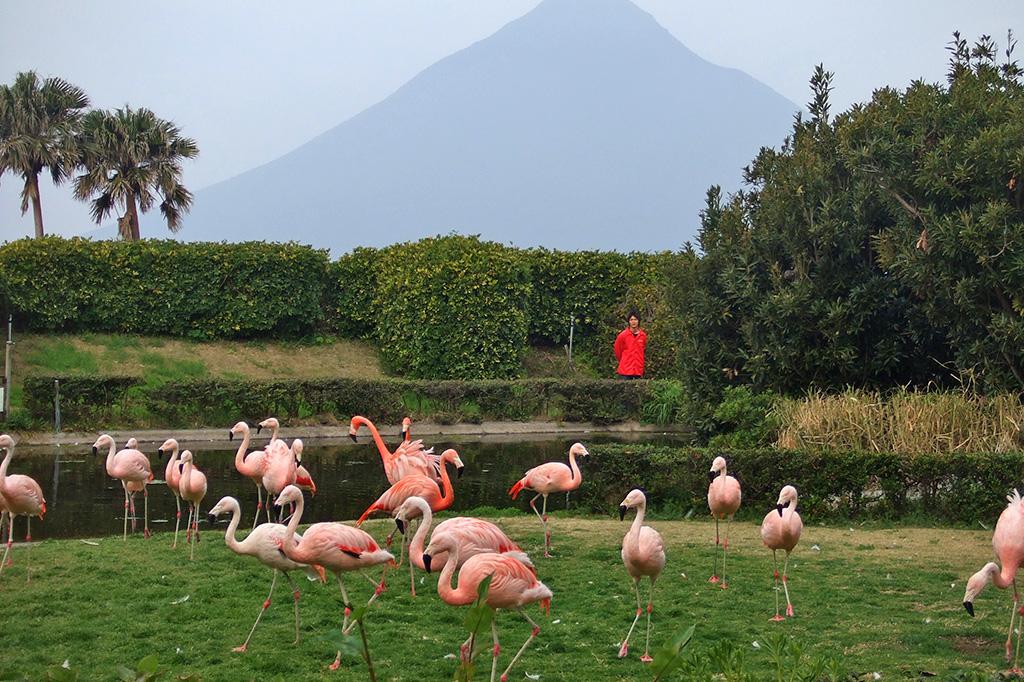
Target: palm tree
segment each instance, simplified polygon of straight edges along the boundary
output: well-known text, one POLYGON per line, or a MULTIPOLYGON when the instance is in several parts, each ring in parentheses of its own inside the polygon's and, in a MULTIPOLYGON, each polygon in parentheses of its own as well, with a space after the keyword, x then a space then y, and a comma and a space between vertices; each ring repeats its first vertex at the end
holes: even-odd
POLYGON ((83 90, 59 78, 40 80, 34 71, 18 73, 13 85, 0 85, 0 176, 9 171, 21 175, 24 180, 21 208, 23 216, 31 202, 33 208, 36 238, 42 237, 44 233, 38 178, 43 169, 48 169, 54 183, 59 185, 69 177, 77 161, 75 134, 84 108, 90 103, 83 90))
POLYGON ((157 202, 170 230, 175 233, 181 226, 181 218, 192 205, 192 193, 181 184, 182 160, 197 157, 198 149, 194 140, 182 137, 178 128, 171 122, 160 119, 151 110, 126 107, 112 112, 99 110, 90 111, 82 120, 81 149, 81 164, 86 172, 75 179, 75 197, 83 201, 97 195, 92 201, 91 214, 97 224, 118 207, 125 212, 118 220, 120 235, 127 240, 140 240, 139 213, 149 211, 157 202))

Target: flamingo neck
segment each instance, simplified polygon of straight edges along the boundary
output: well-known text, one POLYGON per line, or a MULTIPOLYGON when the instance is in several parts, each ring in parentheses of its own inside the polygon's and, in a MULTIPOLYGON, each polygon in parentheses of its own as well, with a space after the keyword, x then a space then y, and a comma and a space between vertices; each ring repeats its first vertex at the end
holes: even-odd
POLYGON ((416 557, 422 564, 422 556, 424 548, 425 539, 430 529, 432 522, 432 512, 428 504, 425 502, 415 504, 420 511, 422 516, 420 524, 412 540, 410 547, 410 557, 416 557))
POLYGON ((636 507, 636 515, 629 531, 631 543, 639 546, 640 533, 645 515, 646 504, 644 503, 636 507))
POLYGON ((789 506, 783 510, 783 520, 787 528, 791 526, 797 505, 797 497, 794 497, 791 501, 789 506))
POLYGON ((0 466, 0 491, 4 490, 6 486, 5 481, 9 464, 12 458, 14 447, 13 445, 9 447, 8 446, 6 454, 0 466))
POLYGON ((462 589, 461 580, 459 586, 454 588, 450 585, 458 562, 459 549, 456 543, 449 552, 447 561, 441 573, 438 583, 438 594, 448 605, 466 605, 472 603, 476 598, 475 590, 468 590, 462 589))
POLYGON ((995 586, 1001 589, 1005 589, 1013 584, 1017 567, 1005 562, 1001 569, 996 565, 992 565, 989 571, 989 575, 992 582, 995 586))
POLYGON ((375 444, 385 464, 389 464, 392 454, 388 449, 375 426, 369 419, 361 418, 357 421, 362 425, 365 425, 370 431, 375 444))
POLYGON ((724 465, 723 466, 719 473, 719 478, 725 479, 727 476, 727 467, 728 466, 724 465))
POLYGON ((578 486, 581 481, 581 473, 576 458, 575 453, 570 449, 569 458, 569 466, 571 474, 571 480, 578 486))
POLYGON ((296 545, 295 539, 295 535, 303 513, 304 507, 304 496, 300 495, 295 503, 296 506, 285 532, 283 540, 283 549, 287 553, 295 549, 296 545))
POLYGON ((192 461, 184 461, 181 475, 179 489, 184 492, 189 490, 192 467, 192 461))
POLYGON ((225 533, 225 542, 229 549, 237 553, 242 553, 240 545, 236 538, 236 532, 240 522, 241 514, 239 506, 236 504, 232 506, 232 517, 228 527, 225 533))
POLYGON ((453 459, 444 456, 441 461, 441 499, 442 504, 450 505, 453 501, 454 493, 453 486, 447 471, 447 464, 453 462, 453 459))
POLYGON ((175 467, 178 462, 178 454, 179 450, 176 445, 172 450, 171 457, 165 469, 165 480, 171 480, 173 476, 175 467))
POLYGON ((116 447, 115 443, 111 437, 105 464, 108 475, 111 474, 111 471, 116 451, 116 447))
POLYGON ((247 428, 243 433, 242 440, 236 454, 234 463, 237 470, 244 465, 245 454, 250 442, 250 433, 247 428))

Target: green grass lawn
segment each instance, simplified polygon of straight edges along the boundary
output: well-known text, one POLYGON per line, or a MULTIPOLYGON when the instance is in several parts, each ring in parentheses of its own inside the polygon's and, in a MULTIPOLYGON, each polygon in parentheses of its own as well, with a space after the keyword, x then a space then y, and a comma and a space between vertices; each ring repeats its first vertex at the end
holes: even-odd
MULTIPOLYGON (((804 658, 833 657, 845 675, 881 674, 883 679, 916 679, 925 671, 946 679, 969 679, 961 670, 985 673, 984 679, 1007 667, 1001 659, 1011 595, 991 587, 975 601, 977 618, 968 617, 961 605, 965 579, 991 557, 990 532, 916 528, 875 529, 808 526, 789 566, 796 618, 773 624, 774 600, 770 587, 770 554, 760 543, 757 524, 733 523, 728 565, 730 590, 721 590, 706 581, 711 572, 713 527, 708 521, 650 521, 667 543, 668 564, 656 590, 652 649, 693 623, 697 628, 689 651, 712 671, 740 657, 751 676, 720 676, 713 679, 776 679, 768 649, 773 633, 785 633, 804 649, 804 658)), ((293 647, 291 600, 282 580, 246 654, 230 652, 243 641, 270 586, 270 572, 248 557, 238 557, 225 548, 221 532, 204 531, 195 562, 189 562, 187 549, 170 550, 170 534, 120 539, 45 541, 32 548, 32 581, 26 582, 26 548, 15 547, 13 565, 0 576, 0 679, 46 679, 46 669, 66 661, 86 679, 117 679, 116 667, 155 653, 169 680, 191 675, 204 680, 367 679, 365 664, 349 657, 337 673, 326 670, 335 653, 319 636, 338 626, 342 614, 337 586, 308 583, 301 575, 302 643, 293 647)), ((643 629, 635 634, 628 659, 617 659, 617 648, 634 615, 634 596, 618 552, 629 521, 553 516, 554 560, 540 557, 541 529, 536 519, 525 515, 495 519, 535 557, 540 578, 555 592, 550 617, 533 607, 530 612, 543 632, 513 670, 512 680, 649 680, 652 676, 638 659, 643 650, 643 629)), ((406 567, 390 576, 388 589, 366 618, 367 633, 379 680, 448 680, 457 666, 452 656, 465 638, 464 611, 442 603, 436 593, 436 576, 421 576, 418 598, 410 598, 406 567)), ((517 614, 500 613, 501 669, 528 634, 528 626, 517 614)), ((346 581, 351 593, 367 600, 371 587, 355 575, 346 581)), ((366 526, 379 539, 391 525, 382 519, 366 526)), ((490 663, 485 651, 475 679, 487 679, 490 663)), ((673 679, 698 679, 678 672, 673 679)))

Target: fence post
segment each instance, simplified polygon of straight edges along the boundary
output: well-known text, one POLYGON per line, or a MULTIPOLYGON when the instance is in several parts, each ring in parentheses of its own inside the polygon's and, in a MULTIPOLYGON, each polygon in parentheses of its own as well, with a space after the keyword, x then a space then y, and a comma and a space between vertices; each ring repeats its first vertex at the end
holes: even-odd
POLYGON ((54 410, 55 432, 59 433, 61 430, 60 396, 59 379, 54 379, 55 394, 54 401, 54 410))

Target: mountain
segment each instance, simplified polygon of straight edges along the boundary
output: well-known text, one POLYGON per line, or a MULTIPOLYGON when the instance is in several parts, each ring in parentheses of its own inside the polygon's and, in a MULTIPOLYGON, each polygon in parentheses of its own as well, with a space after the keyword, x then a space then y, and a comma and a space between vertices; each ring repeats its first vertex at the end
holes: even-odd
MULTIPOLYGON (((532 11, 487 38, 430 66, 386 99, 275 161, 198 192, 180 236, 190 240, 296 240, 344 252, 357 245, 377 246, 453 231, 517 245, 575 249, 655 250, 676 248, 695 234, 708 185, 738 188, 742 170, 762 145, 779 146, 788 131, 797 106, 741 71, 714 66, 692 52, 629 0, 545 0, 532 11)), ((150 218, 149 235, 165 229, 150 218)), ((317 93, 310 92, 308 106, 316 106, 317 93)))

